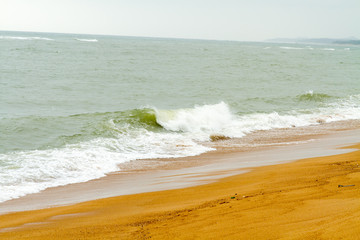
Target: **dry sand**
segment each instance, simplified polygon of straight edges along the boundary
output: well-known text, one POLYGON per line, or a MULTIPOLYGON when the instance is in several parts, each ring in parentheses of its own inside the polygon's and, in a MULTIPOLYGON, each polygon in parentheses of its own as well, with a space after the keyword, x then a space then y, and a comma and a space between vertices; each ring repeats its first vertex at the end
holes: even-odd
MULTIPOLYGON (((181 189, 147 193, 101 199, 68 206, 25 212, 19 212, 0 216, 0 239, 151 239, 344 239, 360 239, 360 150, 353 152, 331 156, 307 159, 279 165, 259 167, 248 173, 225 178, 215 183, 181 189)), ((360 149, 360 143, 354 147, 360 149)))

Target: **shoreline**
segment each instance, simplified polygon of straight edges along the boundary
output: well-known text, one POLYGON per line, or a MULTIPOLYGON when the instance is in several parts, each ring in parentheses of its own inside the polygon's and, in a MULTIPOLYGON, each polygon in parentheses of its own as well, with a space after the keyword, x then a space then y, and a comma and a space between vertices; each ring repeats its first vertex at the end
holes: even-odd
MULTIPOLYGON (((351 150, 339 149, 339 147, 357 142, 360 134, 359 121, 353 121, 352 124, 335 123, 336 129, 330 123, 322 126, 313 126, 317 133, 309 134, 309 128, 306 135, 291 136, 293 129, 284 129, 279 140, 282 144, 243 149, 222 149, 205 153, 197 156, 171 159, 159 159, 170 164, 154 169, 146 169, 140 170, 131 168, 127 171, 111 173, 104 177, 90 181, 49 188, 43 191, 0 203, 0 215, 13 212, 41 209, 74 204, 82 202, 105 198, 126 195, 183 188, 210 183, 226 177, 248 172, 257 167, 280 164, 306 158, 315 157, 345 153, 351 150), (297 145, 293 141, 302 142, 297 145), (324 128, 319 131, 319 127, 324 128)), ((260 133, 251 137, 256 139, 262 137, 264 133, 260 133)), ((276 129, 268 137, 279 135, 276 129)), ((137 160, 138 162, 145 161, 155 161, 151 160, 137 160)))
POLYGON ((338 238, 353 239, 360 236, 358 225, 360 218, 360 166, 360 143, 346 147, 350 152, 322 157, 311 158, 275 165, 257 167, 247 173, 227 177, 215 182, 186 188, 121 196, 95 200, 67 206, 24 212, 18 212, 0 216, 0 237, 7 239, 123 239, 166 239, 213 238, 232 239, 237 238, 254 239, 331 239, 338 238))

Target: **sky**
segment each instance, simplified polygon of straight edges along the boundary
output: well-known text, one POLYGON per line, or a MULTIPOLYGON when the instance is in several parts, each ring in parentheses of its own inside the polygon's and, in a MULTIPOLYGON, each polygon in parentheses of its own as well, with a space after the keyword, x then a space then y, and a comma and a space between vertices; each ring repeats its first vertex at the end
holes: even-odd
POLYGON ((222 0, 0 0, 0 30, 7 31, 22 31, 45 32, 97 34, 112 35, 204 39, 251 41, 261 41, 273 38, 306 38, 340 38, 355 37, 360 38, 360 0, 222 0))

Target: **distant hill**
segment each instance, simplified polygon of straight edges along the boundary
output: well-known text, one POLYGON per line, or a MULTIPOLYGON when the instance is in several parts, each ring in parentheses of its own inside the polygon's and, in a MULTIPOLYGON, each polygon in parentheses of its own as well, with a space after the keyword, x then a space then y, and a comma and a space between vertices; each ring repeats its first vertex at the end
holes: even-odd
POLYGON ((360 40, 355 38, 334 39, 331 38, 274 38, 276 39, 272 39, 266 40, 270 42, 285 43, 304 43, 323 44, 336 44, 355 45, 360 45, 360 40))
POLYGON ((360 45, 360 40, 338 40, 333 42, 336 44, 347 44, 356 45, 360 45))

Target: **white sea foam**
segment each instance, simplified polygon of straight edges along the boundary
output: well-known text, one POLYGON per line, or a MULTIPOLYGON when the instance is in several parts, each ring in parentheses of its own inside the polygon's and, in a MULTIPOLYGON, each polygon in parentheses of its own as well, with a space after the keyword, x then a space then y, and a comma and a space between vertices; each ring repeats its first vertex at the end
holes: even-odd
POLYGON ((293 50, 299 50, 308 49, 306 48, 292 47, 284 46, 280 46, 282 47, 278 47, 282 49, 293 50))
POLYGON ((6 39, 21 40, 40 40, 53 41, 54 39, 42 37, 29 37, 13 36, 0 36, 0 39, 6 39))
POLYGON ((295 47, 283 46, 278 47, 282 49, 293 50, 313 50, 315 49, 310 46, 307 46, 303 48, 304 47, 295 47))
POLYGON ((119 138, 99 138, 86 142, 68 145, 63 148, 43 150, 14 152, 0 155, 0 161, 4 167, 0 168, 0 202, 38 192, 47 188, 80 182, 83 182, 102 177, 107 173, 119 170, 118 164, 136 159, 163 158, 181 157, 200 154, 212 149, 198 144, 183 136, 175 133, 156 133, 147 131, 143 128, 125 135, 119 136, 119 138))
POLYGON ((178 131, 196 133, 202 135, 201 133, 209 134, 216 132, 221 132, 225 128, 231 124, 232 124, 234 115, 231 112, 227 104, 221 101, 221 103, 213 105, 196 106, 190 109, 168 110, 156 110, 156 118, 158 123, 166 129, 172 131, 178 131))
POLYGON ((322 50, 327 51, 335 51, 335 49, 333 48, 322 48, 322 50))
MULTIPOLYGON (((291 50, 313 50, 315 49, 310 46, 306 46, 305 48, 299 47, 282 46, 281 46, 278 48, 282 49, 291 50)), ((331 48, 319 48, 320 50, 327 51, 334 51, 337 49, 331 48)))
POLYGON ((313 90, 310 90, 306 92, 306 94, 313 95, 313 90))
POLYGON ((76 40, 86 42, 98 42, 98 40, 96 39, 82 39, 76 38, 76 40))
MULTIPOLYGON (((165 110, 156 110, 157 121, 161 126, 170 131, 186 133, 194 139, 203 141, 208 140, 212 134, 219 134, 231 137, 241 137, 251 132, 258 130, 266 130, 280 128, 284 128, 296 126, 305 126, 327 122, 355 119, 360 119, 360 108, 359 104, 360 100, 359 95, 354 95, 348 99, 344 99, 340 101, 328 104, 326 107, 312 110, 312 113, 305 114, 300 111, 292 111, 285 114, 280 114, 276 112, 268 113, 258 113, 242 115, 236 115, 231 112, 229 107, 226 103, 222 102, 218 104, 212 105, 197 106, 191 109, 165 110)), ((306 94, 314 95, 314 91, 310 90, 306 94)))
MULTIPOLYGON (((107 173, 120 170, 118 164, 129 161, 139 159, 181 157, 201 154, 212 149, 199 144, 199 141, 209 141, 211 134, 219 134, 231 137, 240 137, 257 130, 264 130, 297 126, 305 126, 327 122, 352 119, 360 119, 360 95, 354 95, 347 98, 328 104, 322 108, 313 109, 305 114, 300 111, 292 111, 282 114, 276 112, 268 113, 258 113, 239 115, 232 113, 229 106, 223 102, 212 105, 204 105, 186 109, 168 110, 155 109, 156 120, 166 131, 155 132, 137 127, 129 127, 126 131, 112 120, 108 121, 109 126, 118 134, 111 138, 107 137, 99 137, 93 140, 66 145, 62 148, 6 153, 0 155, 0 162, 2 166, 0 170, 0 202, 37 192, 51 187, 86 181, 104 176, 107 173)), ((310 90, 309 95, 314 93, 310 90)))

